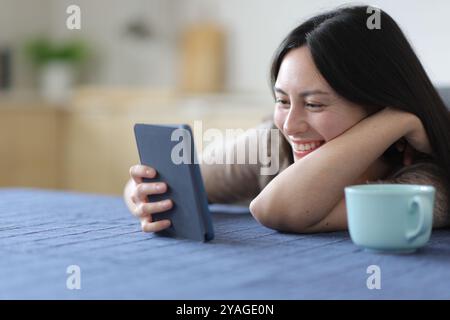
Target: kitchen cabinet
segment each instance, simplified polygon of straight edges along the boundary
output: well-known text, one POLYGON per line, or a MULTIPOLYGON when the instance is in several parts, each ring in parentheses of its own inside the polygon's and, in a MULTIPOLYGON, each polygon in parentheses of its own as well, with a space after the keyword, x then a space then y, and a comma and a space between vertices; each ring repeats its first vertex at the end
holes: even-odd
MULTIPOLYGON (((183 96, 165 90, 109 89, 88 88, 78 90, 68 107, 61 108, 29 103, 28 107, 20 108, 12 106, 4 107, 0 101, 1 138, 0 145, 2 152, 1 162, 2 174, 0 181, 0 186, 30 186, 120 195, 128 178, 128 170, 130 166, 139 162, 133 130, 134 123, 172 124, 185 123, 194 126, 195 121, 202 121, 203 132, 209 128, 216 128, 222 130, 236 128, 247 129, 256 125, 273 110, 271 102, 265 103, 251 97, 230 95, 196 96, 183 96)), ((203 137, 193 136, 197 144, 203 137)))
POLYGON ((23 186, 27 187, 60 188, 60 152, 61 142, 60 110, 39 101, 18 102, 0 99, 0 186, 18 187, 23 186))

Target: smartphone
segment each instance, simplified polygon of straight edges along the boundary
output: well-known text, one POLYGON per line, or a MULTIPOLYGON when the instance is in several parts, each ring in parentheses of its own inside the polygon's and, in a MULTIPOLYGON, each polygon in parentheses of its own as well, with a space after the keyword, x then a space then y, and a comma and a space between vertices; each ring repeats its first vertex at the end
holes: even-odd
POLYGON ((152 202, 170 198, 173 202, 173 208, 165 212, 152 214, 153 221, 168 219, 172 222, 170 227, 157 233, 158 235, 204 241, 208 241, 214 239, 214 232, 206 194, 197 157, 191 128, 187 124, 169 125, 135 124, 134 131, 141 164, 155 168, 157 175, 154 179, 145 178, 144 181, 151 182, 164 181, 168 187, 167 193, 157 195, 150 195, 148 201, 152 202))

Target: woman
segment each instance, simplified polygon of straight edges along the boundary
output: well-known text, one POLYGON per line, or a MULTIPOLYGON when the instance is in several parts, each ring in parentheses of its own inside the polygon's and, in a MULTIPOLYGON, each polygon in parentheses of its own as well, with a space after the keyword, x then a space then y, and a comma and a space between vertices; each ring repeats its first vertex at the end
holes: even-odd
MULTIPOLYGON (((344 192, 345 186, 364 183, 404 183, 433 185, 437 190, 433 224, 436 228, 450 225, 448 202, 450 191, 450 122, 449 113, 400 28, 388 14, 380 11, 380 29, 367 28, 367 6, 341 8, 310 18, 291 32, 281 44, 274 56, 271 71, 271 81, 275 102, 273 121, 260 126, 278 128, 281 137, 279 173, 273 176, 260 176, 258 165, 202 165, 202 171, 209 200, 213 202, 235 202, 251 200, 250 209, 254 217, 264 225, 282 231, 306 233, 345 230, 347 226, 344 192)), ((157 193, 164 193, 167 187, 164 183, 142 183, 142 177, 152 178, 156 175, 155 169, 137 165, 130 169, 131 178, 125 189, 124 196, 131 211, 140 218, 143 231, 159 231, 171 225, 167 220, 152 222, 152 214, 170 209, 173 204, 168 200, 149 204, 146 196, 157 193)))

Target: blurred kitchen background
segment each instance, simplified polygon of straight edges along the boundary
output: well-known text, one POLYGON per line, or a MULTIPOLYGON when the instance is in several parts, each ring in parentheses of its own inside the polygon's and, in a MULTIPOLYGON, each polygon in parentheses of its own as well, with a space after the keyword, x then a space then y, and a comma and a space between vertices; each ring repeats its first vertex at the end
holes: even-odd
MULTIPOLYGON (((128 170, 138 159, 132 128, 134 123, 192 123, 196 120, 203 120, 203 128, 250 128, 272 112, 273 103, 268 84, 269 65, 272 54, 285 35, 305 18, 348 2, 316 0, 107 0, 0 0, 0 187, 39 187, 112 194, 120 194, 128 177, 128 170), (65 23, 74 11, 65 12, 73 4, 81 9, 81 30, 69 30, 65 23)), ((394 17, 408 36, 436 86, 450 86, 450 18, 450 2, 446 0, 370 1, 370 5, 380 6, 394 17)))

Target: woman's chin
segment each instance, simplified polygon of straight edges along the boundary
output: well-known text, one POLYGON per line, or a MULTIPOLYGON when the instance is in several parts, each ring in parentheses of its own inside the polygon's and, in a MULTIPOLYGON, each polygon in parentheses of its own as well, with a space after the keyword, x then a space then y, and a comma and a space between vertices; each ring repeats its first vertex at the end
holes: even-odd
POLYGON ((313 152, 314 150, 313 151, 305 152, 299 152, 293 151, 294 162, 295 161, 299 160, 301 159, 307 155, 313 152))
MULTIPOLYGON (((312 153, 320 148, 319 146, 318 148, 312 149, 314 150, 297 151, 293 149, 293 157, 294 161, 297 161, 301 159, 307 155, 312 153)), ((322 143, 321 147, 323 145, 322 143)))

